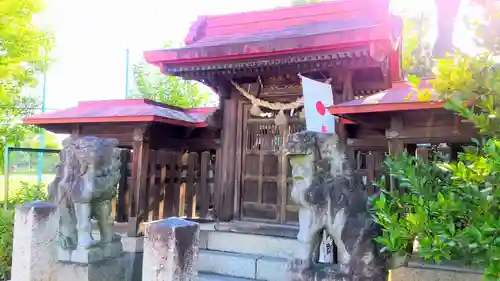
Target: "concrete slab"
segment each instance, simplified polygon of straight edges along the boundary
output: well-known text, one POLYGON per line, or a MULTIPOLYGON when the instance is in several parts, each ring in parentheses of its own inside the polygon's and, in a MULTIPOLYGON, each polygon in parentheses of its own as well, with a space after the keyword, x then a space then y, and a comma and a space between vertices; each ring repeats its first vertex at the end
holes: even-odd
POLYGON ((478 274, 460 272, 444 270, 434 269, 410 268, 402 267, 391 271, 389 281, 427 281, 431 280, 440 281, 478 281, 483 280, 482 275, 478 274))
MULTIPOLYGON (((144 237, 127 237, 126 234, 120 233, 116 233, 121 237, 121 241, 123 246, 123 252, 137 253, 141 253, 143 252, 144 244, 144 237)), ((93 238, 97 240, 100 240, 100 234, 98 230, 93 230, 92 233, 93 238)))
POLYGON ((200 273, 199 276, 199 281, 256 281, 253 279, 242 278, 227 276, 215 274, 205 273, 200 273))
POLYGON ((198 271, 201 272, 206 272, 229 276, 236 277, 255 279, 256 275, 256 268, 257 260, 262 256, 251 255, 245 254, 231 253, 207 250, 200 250, 199 254, 198 271))
POLYGON ((483 271, 477 269, 464 267, 460 263, 447 261, 439 265, 425 262, 421 260, 410 260, 407 267, 401 267, 390 271, 389 281, 426 281, 430 280, 443 281, 478 281, 483 279, 482 277, 483 271))
POLYGON ((272 225, 273 224, 263 223, 245 222, 239 221, 235 221, 231 222, 221 222, 215 225, 215 230, 220 231, 241 233, 263 235, 279 237, 284 237, 292 239, 296 239, 298 234, 298 226, 272 225))
POLYGON ((241 253, 289 259, 293 257, 297 248, 299 247, 299 242, 295 239, 291 239, 287 238, 261 235, 240 233, 217 231, 208 231, 208 240, 207 249, 217 251, 241 253))
POLYGON ((272 257, 260 257, 257 261, 256 279, 260 280, 273 281, 280 281, 285 280, 288 261, 287 259, 276 258, 272 257))
POLYGON ((200 232, 199 241, 199 249, 207 249, 208 247, 208 239, 209 233, 210 232, 201 230, 200 232))

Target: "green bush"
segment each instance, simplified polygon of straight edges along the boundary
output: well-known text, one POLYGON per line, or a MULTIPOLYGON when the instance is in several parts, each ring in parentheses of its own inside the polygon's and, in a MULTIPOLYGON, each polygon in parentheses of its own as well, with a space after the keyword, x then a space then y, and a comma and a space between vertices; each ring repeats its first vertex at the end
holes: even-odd
POLYGON ((40 185, 30 185, 27 183, 23 182, 22 187, 9 196, 8 203, 8 210, 0 209, 0 278, 4 278, 6 274, 10 272, 12 261, 13 233, 14 223, 14 207, 16 205, 36 200, 47 201, 47 195, 46 186, 40 185))
MULTIPOLYGON (((384 251, 405 255, 411 250, 416 237, 424 238, 436 231, 434 226, 441 227, 443 223, 443 216, 439 217, 442 206, 444 200, 437 200, 439 194, 447 194, 446 189, 451 178, 436 165, 428 165, 420 158, 416 158, 405 153, 397 158, 386 158, 385 163, 387 170, 391 172, 391 177, 399 184, 392 190, 383 177, 374 183, 381 191, 379 197, 374 200, 374 206, 376 221, 383 229, 383 236, 377 238, 378 242, 385 246, 384 251)), ((446 222, 445 226, 450 225, 446 222)))
POLYGON ((10 270, 12 262, 13 233, 14 221, 14 210, 8 210, 0 209, 0 278, 3 280, 5 276, 10 270))
MULTIPOLYGON (((383 231, 383 235, 376 240, 383 245, 385 250, 395 253, 405 253, 412 241, 417 237, 420 245, 419 255, 424 258, 438 262, 445 260, 461 260, 467 264, 483 268, 485 277, 490 280, 500 280, 500 82, 500 73, 498 65, 493 64, 489 53, 480 56, 470 57, 463 54, 458 54, 450 58, 439 60, 436 69, 436 78, 433 84, 434 88, 447 103, 446 108, 454 112, 475 126, 484 138, 481 142, 473 138, 475 145, 465 147, 455 163, 446 163, 439 161, 425 163, 420 159, 406 155, 396 158, 387 159, 386 164, 388 170, 398 184, 391 191, 383 180, 377 183, 382 191, 380 196, 374 200, 375 216, 383 231)), ((427 91, 417 93, 425 100, 427 91)), ((419 83, 418 78, 411 81, 415 84, 419 83)))
POLYGON ((433 163, 425 163, 422 159, 406 155, 396 159, 390 158, 385 161, 391 175, 398 183, 396 188, 390 190, 383 180, 376 183, 382 192, 374 203, 376 221, 383 228, 383 235, 376 240, 384 246, 384 250, 400 254, 405 254, 417 236, 420 246, 419 254, 422 258, 439 263, 443 260, 460 260, 466 264, 485 269, 485 277, 499 281, 500 264, 500 188, 500 140, 490 139, 475 147, 466 147, 456 163, 446 163, 437 161, 433 163))
POLYGON ((27 182, 21 182, 21 188, 17 189, 9 196, 8 200, 8 204, 14 206, 18 204, 34 201, 34 200, 47 201, 47 186, 43 184, 31 184, 27 182))

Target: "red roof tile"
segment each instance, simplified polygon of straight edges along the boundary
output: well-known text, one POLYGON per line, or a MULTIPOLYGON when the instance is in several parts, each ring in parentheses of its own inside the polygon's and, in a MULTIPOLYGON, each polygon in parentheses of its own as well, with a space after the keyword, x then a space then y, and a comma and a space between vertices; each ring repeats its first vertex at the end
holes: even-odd
POLYGON ((187 46, 177 49, 151 51, 145 52, 145 57, 148 62, 154 64, 171 64, 180 65, 225 59, 230 60, 291 54, 296 53, 332 50, 360 46, 371 48, 382 48, 388 56, 397 51, 401 28, 401 21, 389 14, 389 0, 337 0, 305 5, 262 11, 215 16, 200 17, 198 21, 192 25, 190 32, 185 41, 187 46), (376 47, 369 45, 376 43, 376 47))
POLYGON ((75 107, 36 115, 29 117, 24 120, 24 124, 42 125, 49 124, 92 123, 109 122, 113 123, 124 122, 155 122, 192 127, 205 127, 208 125, 203 121, 217 108, 207 108, 185 109, 170 106, 149 100, 143 99, 129 99, 125 100, 115 100, 89 101, 81 102, 75 107))
POLYGON ((334 115, 342 115, 362 113, 395 111, 408 110, 428 109, 435 108, 443 108, 444 102, 439 99, 437 93, 435 93, 429 80, 423 80, 420 87, 430 89, 431 95, 430 101, 420 101, 417 95, 416 89, 412 87, 406 82, 402 82, 394 83, 392 88, 363 98, 342 103, 333 106, 329 108, 329 112, 334 115))

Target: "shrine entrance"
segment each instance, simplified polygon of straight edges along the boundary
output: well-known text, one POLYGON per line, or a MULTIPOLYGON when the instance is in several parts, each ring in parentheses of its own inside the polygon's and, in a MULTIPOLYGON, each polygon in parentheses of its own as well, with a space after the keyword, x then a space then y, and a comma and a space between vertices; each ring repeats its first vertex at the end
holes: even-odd
POLYGON ((291 200, 290 195, 292 184, 292 178, 291 167, 284 150, 287 139, 289 135, 304 129, 305 125, 304 121, 296 116, 289 116, 288 124, 283 126, 276 125, 271 112, 264 112, 260 117, 250 114, 251 104, 241 104, 240 108, 242 116, 241 133, 241 166, 239 196, 240 200, 239 209, 240 219, 244 221, 253 221, 282 224, 298 224, 298 206, 291 200))

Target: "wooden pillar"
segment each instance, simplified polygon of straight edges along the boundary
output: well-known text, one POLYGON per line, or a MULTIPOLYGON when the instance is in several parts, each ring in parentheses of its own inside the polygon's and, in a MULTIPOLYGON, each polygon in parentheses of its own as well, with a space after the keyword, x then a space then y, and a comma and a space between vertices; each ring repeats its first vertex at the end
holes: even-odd
POLYGON ((74 136, 79 136, 81 133, 81 129, 82 129, 80 124, 76 124, 72 129, 71 135, 72 134, 74 136))
POLYGON ((134 237, 138 235, 138 228, 141 221, 141 217, 144 218, 147 216, 146 207, 147 209, 147 181, 149 157, 149 131, 147 127, 134 128, 133 138, 132 171, 132 180, 129 195, 130 196, 129 203, 129 219, 127 232, 127 236, 134 237))
POLYGON ((451 157, 450 161, 457 161, 458 159, 458 154, 461 152, 463 152, 463 146, 460 144, 453 143, 449 145, 451 146, 451 157))
MULTIPOLYGON (((390 156, 400 157, 404 151, 404 141, 398 137, 401 133, 403 129, 403 117, 399 114, 395 113, 391 116, 390 123, 390 129, 386 131, 386 136, 388 139, 388 147, 390 156)), ((397 184, 396 180, 392 177, 390 177, 390 188, 395 189, 397 184)))
POLYGON ((393 156, 397 156, 401 155, 404 151, 404 141, 398 137, 402 133, 403 129, 403 120, 401 115, 397 114, 393 114, 391 117, 390 122, 390 129, 386 132, 386 136, 389 140, 388 141, 389 154, 393 156))
POLYGON ((127 221, 127 212, 126 208, 127 204, 126 193, 127 195, 127 189, 129 193, 131 187, 127 186, 128 176, 128 166, 130 151, 126 149, 122 149, 120 153, 120 159, 121 163, 120 172, 121 173, 120 180, 118 186, 118 192, 116 200, 117 204, 116 205, 116 213, 115 220, 118 222, 123 222, 127 221))
MULTIPOLYGON (((353 82, 352 77, 353 79, 352 71, 344 71, 340 73, 340 78, 342 85, 342 94, 340 95, 333 92, 334 100, 334 104, 339 104, 343 102, 352 100, 354 99, 353 82)), ((345 125, 338 121, 336 121, 336 132, 339 138, 339 144, 341 151, 344 151, 349 158, 353 154, 348 151, 347 142, 347 138, 348 138, 346 129, 345 125)))
POLYGON ((220 169, 217 172, 217 182, 219 186, 216 187, 219 191, 217 206, 216 207, 218 219, 222 221, 228 221, 233 218, 234 210, 234 197, 236 185, 235 178, 236 157, 237 153, 236 149, 237 147, 236 141, 237 139, 237 127, 239 120, 237 118, 238 100, 232 96, 230 99, 221 99, 223 110, 223 125, 221 137, 221 146, 220 155, 221 159, 216 159, 221 163, 216 167, 220 169))

